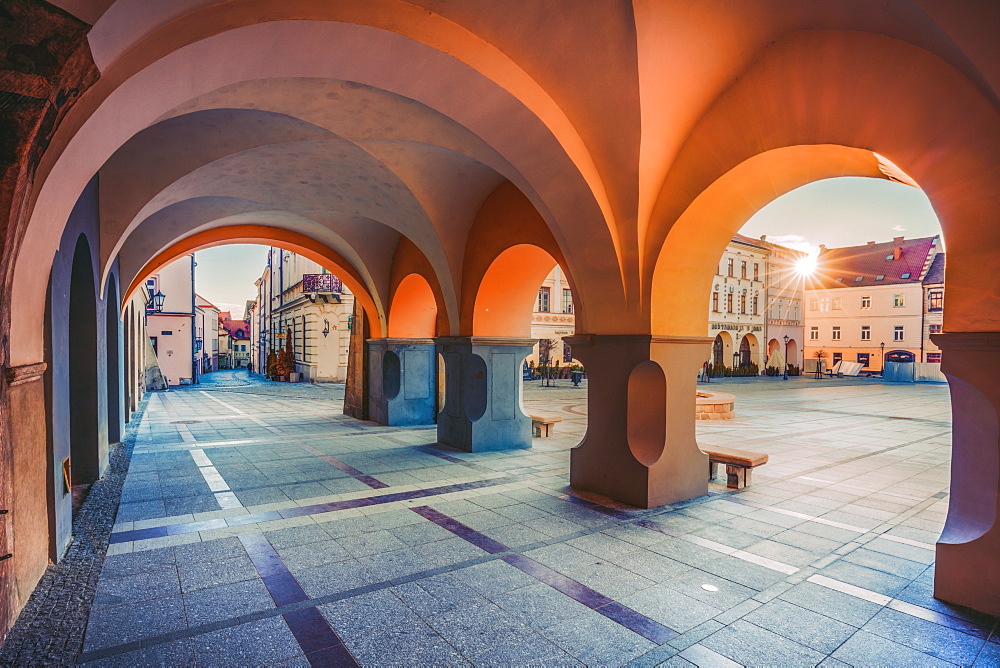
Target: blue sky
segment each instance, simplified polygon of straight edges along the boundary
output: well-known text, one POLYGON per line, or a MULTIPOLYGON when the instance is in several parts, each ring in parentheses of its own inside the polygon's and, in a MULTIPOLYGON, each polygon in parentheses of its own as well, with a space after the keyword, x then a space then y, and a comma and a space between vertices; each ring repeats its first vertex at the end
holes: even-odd
MULTIPOLYGON (((898 236, 913 238, 940 234, 940 225, 931 205, 921 190, 895 182, 866 178, 845 177, 815 182, 797 189, 777 199, 757 212, 740 230, 746 236, 757 237, 765 233, 770 241, 801 250, 814 251, 821 243, 831 247, 859 245, 869 241, 884 242, 898 236)), ((224 310, 231 310, 234 317, 242 317, 245 302, 256 297, 255 280, 260 277, 266 264, 266 246, 231 245, 200 251, 196 255, 196 277, 198 293, 224 310)))

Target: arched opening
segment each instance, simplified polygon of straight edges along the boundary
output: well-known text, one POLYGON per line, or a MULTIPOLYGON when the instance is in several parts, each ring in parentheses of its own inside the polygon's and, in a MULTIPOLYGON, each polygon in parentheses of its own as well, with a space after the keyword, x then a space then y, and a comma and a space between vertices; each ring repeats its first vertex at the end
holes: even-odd
MULTIPOLYGON (((473 315, 473 336, 495 336, 526 337, 531 335, 532 314, 540 299, 539 287, 558 263, 546 250, 530 244, 520 244, 506 249, 495 258, 480 281, 476 294, 473 315)), ((546 302, 546 313, 551 309, 551 302, 546 302)))
POLYGON ((121 357, 122 323, 119 314, 119 303, 116 277, 112 274, 109 280, 105 298, 106 322, 106 341, 107 409, 108 437, 109 443, 116 443, 122 440, 122 406, 123 402, 121 357))
POLYGON ((718 332, 713 341, 712 354, 713 364, 718 367, 731 366, 734 341, 730 333, 726 331, 718 332))
POLYGON ((746 335, 741 339, 739 347, 739 366, 744 367, 750 366, 752 362, 752 347, 751 343, 752 335, 746 335))
POLYGON ((69 392, 70 458, 66 469, 74 494, 74 509, 78 508, 91 484, 100 477, 99 445, 97 299, 91 248, 85 236, 81 235, 77 242, 73 257, 69 303, 69 392))
POLYGON ((437 333, 437 325, 438 309, 432 288, 423 276, 413 273, 404 277, 397 287, 392 299, 388 319, 387 331, 390 338, 433 338, 437 333))

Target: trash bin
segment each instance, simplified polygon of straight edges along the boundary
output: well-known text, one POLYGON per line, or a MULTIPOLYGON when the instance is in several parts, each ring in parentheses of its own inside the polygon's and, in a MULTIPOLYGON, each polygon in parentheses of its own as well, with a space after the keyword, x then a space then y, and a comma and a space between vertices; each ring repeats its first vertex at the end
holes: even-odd
POLYGON ((582 380, 583 372, 578 370, 572 370, 571 373, 571 378, 574 386, 578 386, 582 380))

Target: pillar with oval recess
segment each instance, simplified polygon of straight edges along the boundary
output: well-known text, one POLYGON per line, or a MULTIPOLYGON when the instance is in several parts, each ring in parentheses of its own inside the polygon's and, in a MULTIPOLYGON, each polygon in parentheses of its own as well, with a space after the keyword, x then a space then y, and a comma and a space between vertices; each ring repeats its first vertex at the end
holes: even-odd
POLYGON ((434 424, 436 415, 437 376, 434 343, 433 339, 384 338, 367 340, 367 351, 369 362, 369 419, 377 423, 390 426, 425 425, 434 424))
POLYGON ((650 508, 705 495, 707 491, 708 458, 698 448, 695 436, 696 374, 709 351, 712 339, 703 337, 656 337, 648 335, 579 335, 563 339, 572 346, 574 355, 583 361, 588 375, 588 427, 583 442, 571 451, 571 483, 573 487, 640 507, 650 508))

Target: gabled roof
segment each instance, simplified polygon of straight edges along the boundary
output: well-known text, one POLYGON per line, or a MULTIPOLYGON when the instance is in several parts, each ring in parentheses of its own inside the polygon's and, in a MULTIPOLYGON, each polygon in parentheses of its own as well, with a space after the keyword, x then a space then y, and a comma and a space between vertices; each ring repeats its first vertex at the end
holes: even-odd
POLYGON ((866 245, 822 250, 817 260, 817 268, 806 289, 831 289, 853 287, 866 287, 883 285, 920 283, 929 269, 938 245, 938 236, 913 239, 896 238, 892 242, 872 243, 866 245))
POLYGON ((756 248, 760 250, 768 251, 770 249, 766 242, 763 242, 759 239, 755 239, 738 233, 733 236, 732 241, 734 243, 738 243, 756 248))
POLYGON ((218 307, 200 295, 196 294, 196 301, 198 307, 207 307, 212 308, 218 310, 218 307))
POLYGON ((946 254, 942 252, 936 254, 924 279, 924 284, 944 284, 945 272, 946 254))

